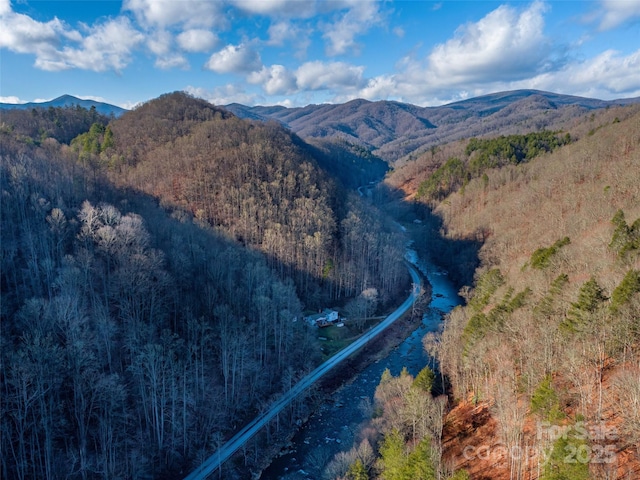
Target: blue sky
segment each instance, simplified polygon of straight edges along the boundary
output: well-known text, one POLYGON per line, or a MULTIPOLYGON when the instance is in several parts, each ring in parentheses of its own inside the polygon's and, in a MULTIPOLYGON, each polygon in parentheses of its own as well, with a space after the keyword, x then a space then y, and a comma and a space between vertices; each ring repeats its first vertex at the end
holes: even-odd
POLYGON ((64 94, 100 100, 129 108, 167 92, 183 90, 217 104, 275 105, 301 106, 313 103, 339 103, 356 98, 397 100, 420 105, 436 105, 498 91, 528 88, 606 99, 640 96, 640 0, 496 2, 484 1, 254 0, 144 0, 100 1, 0 0, 0 101, 12 103, 48 100, 64 94))

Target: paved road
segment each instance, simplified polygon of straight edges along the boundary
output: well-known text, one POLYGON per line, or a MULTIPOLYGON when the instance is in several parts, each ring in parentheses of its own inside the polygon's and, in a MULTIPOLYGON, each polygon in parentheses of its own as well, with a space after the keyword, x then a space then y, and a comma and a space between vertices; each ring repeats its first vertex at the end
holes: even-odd
MULTIPOLYGON (((230 457, 299 395, 342 361, 354 353, 387 328, 407 311, 412 305, 418 293, 415 288, 403 304, 378 325, 364 334, 359 338, 329 359, 303 378, 290 390, 271 406, 269 410, 256 417, 216 452, 204 461, 201 465, 185 478, 185 480, 203 480, 215 471, 230 457)), ((407 264, 415 287, 421 286, 421 280, 416 270, 411 266, 407 264)))

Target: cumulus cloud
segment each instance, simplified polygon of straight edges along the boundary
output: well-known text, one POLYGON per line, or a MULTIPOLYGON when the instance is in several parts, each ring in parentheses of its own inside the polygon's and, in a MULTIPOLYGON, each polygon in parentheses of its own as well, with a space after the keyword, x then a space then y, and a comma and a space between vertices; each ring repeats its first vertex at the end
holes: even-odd
POLYGON ((305 90, 342 89, 356 89, 364 85, 363 79, 364 67, 351 65, 343 62, 329 62, 313 61, 302 64, 295 72, 298 87, 305 90))
POLYGON ((245 44, 229 45, 211 56, 205 66, 205 67, 217 73, 249 73, 261 70, 262 64, 259 54, 254 50, 245 44))
POLYGON ((454 37, 445 43, 435 47, 429 57, 429 70, 436 80, 449 83, 463 83, 495 79, 498 74, 505 80, 514 79, 537 72, 542 68, 550 53, 550 44, 543 34, 545 5, 540 2, 536 2, 520 13, 512 7, 504 5, 493 11, 476 23, 471 23, 459 28, 454 37))
POLYGON ((118 71, 122 70, 131 60, 132 50, 143 41, 142 35, 134 29, 128 19, 121 17, 91 26, 85 26, 82 32, 71 28, 65 23, 56 18, 47 22, 39 22, 26 15, 13 12, 5 0, 0 6, 0 48, 6 48, 17 53, 30 54, 35 55, 35 66, 43 70, 52 71, 66 70, 74 68, 85 69, 100 72, 112 69, 118 71))
POLYGON ((600 31, 610 30, 630 21, 636 21, 640 19, 640 1, 630 0, 602 0, 602 12, 598 16, 601 20, 599 26, 600 31))
POLYGON ((371 100, 384 99, 389 99, 393 94, 401 93, 397 91, 398 87, 396 77, 392 75, 383 75, 369 79, 364 87, 358 91, 358 97, 371 100))
POLYGON ((260 70, 249 73, 246 78, 248 83, 261 86, 262 90, 268 95, 302 95, 303 97, 311 92, 324 92, 332 94, 334 98, 349 97, 365 86, 367 82, 363 77, 364 67, 352 65, 342 62, 330 62, 312 61, 303 64, 295 70, 290 70, 282 65, 263 66, 260 70))
POLYGON ((350 7, 333 23, 323 25, 322 28, 324 32, 323 36, 327 42, 326 53, 331 56, 341 55, 351 51, 357 51, 359 47, 356 41, 356 37, 366 32, 374 26, 382 24, 383 20, 383 16, 380 11, 378 2, 370 0, 354 0, 345 4, 350 7))
POLYGON ((114 70, 118 72, 125 68, 130 62, 133 49, 144 40, 144 36, 132 27, 129 20, 123 17, 119 17, 89 28, 89 34, 81 40, 79 47, 66 46, 61 50, 38 56, 35 65, 45 70, 55 71, 76 68, 102 72, 109 70, 114 70))
POLYGON ((221 12, 221 2, 194 0, 124 0, 123 5, 123 11, 133 13, 136 20, 144 29, 149 38, 147 45, 151 51, 157 56, 155 64, 158 68, 166 69, 178 67, 183 68, 188 68, 188 61, 185 56, 176 51, 176 46, 186 52, 206 52, 214 48, 217 42, 217 38, 214 33, 209 30, 214 27, 224 28, 227 24, 226 16, 221 12), (184 30, 176 35, 176 30, 184 30))
POLYGON ((148 27, 166 27, 174 25, 182 25, 188 28, 210 28, 216 26, 223 27, 226 23, 226 18, 220 11, 223 2, 213 1, 191 0, 123 0, 123 11, 131 11, 141 25, 148 27))
POLYGON ((627 55, 610 49, 589 59, 558 61, 543 32, 545 5, 536 2, 522 10, 502 5, 477 22, 461 26, 449 41, 434 47, 426 59, 420 59, 413 53, 402 58, 396 65, 397 72, 366 79, 358 91, 350 94, 350 98, 394 99, 422 105, 435 105, 461 99, 465 95, 475 96, 497 91, 530 88, 609 99, 624 96, 637 96, 640 91, 640 51, 627 55))
POLYGON ((623 96, 638 96, 640 92, 640 49, 626 56, 614 50, 607 50, 594 57, 581 61, 572 62, 556 72, 546 73, 522 82, 536 88, 607 99, 623 96))
POLYGON ((0 8, 1 13, 0 18, 0 48, 6 48, 17 53, 35 54, 37 56, 51 54, 64 39, 79 41, 81 37, 80 33, 72 29, 68 25, 56 18, 47 22, 39 22, 26 15, 13 12, 9 4, 5 1, 0 8))
POLYGON ((264 91, 270 95, 277 95, 290 94, 295 92, 297 88, 297 84, 295 76, 282 65, 273 65, 269 67, 263 66, 261 71, 252 73, 246 78, 249 83, 261 85, 264 91))
POLYGON ((218 39, 214 33, 208 30, 200 29, 192 29, 183 32, 178 35, 176 39, 178 44, 184 51, 191 52, 206 52, 214 48, 218 41, 218 39))
POLYGON ((535 89, 602 99, 609 99, 640 96, 640 50, 625 56, 614 50, 608 50, 589 59, 567 63, 557 70, 543 72, 539 74, 516 80, 489 79, 463 89, 459 86, 430 82, 415 83, 403 74, 384 75, 369 79, 364 87, 349 98, 386 99, 393 99, 424 106, 431 105, 438 105, 498 91, 506 91, 520 89, 535 89))
POLYGON ((147 45, 151 51, 153 53, 158 56, 166 55, 171 51, 173 42, 173 38, 172 34, 165 30, 159 30, 148 36, 147 45))

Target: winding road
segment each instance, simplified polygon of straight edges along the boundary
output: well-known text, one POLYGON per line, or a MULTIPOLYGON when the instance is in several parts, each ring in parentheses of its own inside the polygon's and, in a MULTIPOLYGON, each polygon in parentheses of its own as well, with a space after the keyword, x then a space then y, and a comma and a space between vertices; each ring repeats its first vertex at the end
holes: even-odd
POLYGON ((301 379, 297 384, 284 394, 266 411, 257 416, 225 444, 209 457, 196 469, 187 476, 184 480, 201 480, 205 479, 216 470, 272 419, 278 414, 298 396, 341 362, 357 351, 386 329, 406 312, 412 306, 418 295, 421 287, 421 279, 416 269, 407 263, 408 268, 412 278, 414 287, 409 296, 399 307, 375 327, 370 330, 301 379))

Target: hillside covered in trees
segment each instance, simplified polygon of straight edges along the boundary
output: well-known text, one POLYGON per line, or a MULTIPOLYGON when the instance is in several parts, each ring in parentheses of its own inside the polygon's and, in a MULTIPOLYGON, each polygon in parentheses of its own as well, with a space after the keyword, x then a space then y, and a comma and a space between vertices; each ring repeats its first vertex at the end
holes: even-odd
MULTIPOLYGON (((402 260, 406 234, 370 200, 396 199, 387 211, 421 218, 408 221, 417 249, 451 272, 467 302, 446 317, 442 333, 426 337, 424 346, 437 360, 441 376, 426 368, 415 377, 384 373, 370 409, 372 418, 351 449, 339 454, 325 471, 327 478, 496 479, 633 478, 640 475, 640 243, 640 112, 637 106, 573 105, 547 95, 497 95, 438 111, 443 116, 416 124, 416 111, 397 105, 383 118, 435 133, 432 145, 405 144, 414 154, 396 162, 380 187, 361 197, 354 188, 383 176, 387 167, 354 136, 304 141, 278 123, 240 119, 227 110, 178 92, 155 99, 116 119, 76 107, 6 112, 0 125, 1 258, 0 403, 0 477, 5 478, 181 478, 253 416, 271 404, 323 358, 315 334, 300 320, 305 311, 372 300, 383 309, 408 287, 402 260), (462 138, 464 112, 490 120, 497 134, 488 137, 479 123, 462 138), (537 106, 532 117, 525 113, 532 102, 537 106)), ((242 451, 242 462, 225 465, 223 478, 241 478, 260 463, 265 439, 257 438, 242 451)), ((309 412, 301 400, 279 416, 278 425, 294 425, 309 412)), ((376 111, 369 101, 340 107, 353 109, 349 121, 358 123, 358 110, 376 111)), ((374 140, 386 124, 373 122, 362 127, 374 140)))
MULTIPOLYGON (((185 94, 168 94, 114 120, 78 108, 4 113, 0 133, 2 145, 1 274, 2 314, 0 380, 1 395, 0 476, 4 478, 177 478, 189 471, 255 413, 266 407, 320 361, 320 348, 311 330, 301 319, 305 309, 340 304, 374 288, 382 304, 406 288, 407 274, 402 264, 402 235, 395 225, 322 169, 313 148, 277 125, 248 122, 185 94)), ((279 418, 285 426, 306 414, 304 402, 298 402, 279 418)), ((260 460, 260 439, 244 453, 244 469, 260 460)), ((239 476, 230 463, 225 472, 226 479, 239 476)))
MULTIPOLYGON (((468 302, 447 316, 442 333, 425 337, 424 346, 439 361, 449 406, 437 408, 442 397, 417 399, 416 380, 404 373, 399 378, 383 377, 377 391, 373 430, 364 430, 360 437, 375 447, 364 465, 358 462, 357 447, 335 461, 341 478, 442 478, 455 472, 454 478, 490 479, 585 479, 636 478, 640 472, 640 282, 640 112, 636 106, 589 115, 569 125, 571 143, 540 151, 524 161, 510 161, 503 147, 520 143, 522 138, 502 137, 492 140, 456 142, 428 155, 429 159, 447 152, 467 160, 460 163, 462 173, 486 146, 491 164, 479 175, 470 175, 434 195, 425 195, 417 186, 442 177, 438 166, 424 171, 425 159, 395 170, 386 182, 401 188, 415 200, 414 207, 439 217, 441 239, 423 238, 434 255, 433 260, 454 272, 460 268, 455 250, 447 257, 438 257, 437 243, 449 242, 461 249, 478 242, 480 264, 472 281, 460 290, 468 302), (424 449, 428 463, 417 462, 415 454, 424 449), (427 430, 416 437, 416 428, 422 425, 427 430)), ((446 158, 439 165, 452 164, 446 158)))
POLYGON ((323 104, 289 108, 281 106, 259 106, 249 107, 238 104, 226 105, 226 109, 243 118, 279 121, 304 139, 339 139, 366 148, 395 167, 397 163, 414 160, 434 148, 472 137, 524 134, 532 132, 562 128, 573 121, 598 110, 639 102, 638 98, 607 101, 535 90, 518 90, 494 93, 439 106, 424 107, 393 101, 371 101, 357 99, 341 104, 323 104))

